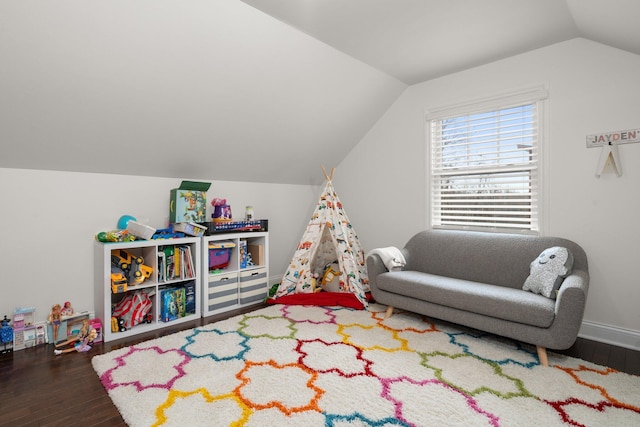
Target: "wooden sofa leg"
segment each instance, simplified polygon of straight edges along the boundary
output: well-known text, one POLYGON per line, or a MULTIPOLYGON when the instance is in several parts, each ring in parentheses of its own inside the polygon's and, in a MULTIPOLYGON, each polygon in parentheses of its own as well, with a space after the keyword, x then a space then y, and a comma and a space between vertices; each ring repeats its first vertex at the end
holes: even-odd
POLYGON ((546 348, 541 346, 537 346, 537 351, 539 360, 541 365, 548 367, 549 366, 546 348))
POLYGON ((386 311, 384 319, 390 318, 393 313, 394 307, 390 306, 389 306, 386 311))

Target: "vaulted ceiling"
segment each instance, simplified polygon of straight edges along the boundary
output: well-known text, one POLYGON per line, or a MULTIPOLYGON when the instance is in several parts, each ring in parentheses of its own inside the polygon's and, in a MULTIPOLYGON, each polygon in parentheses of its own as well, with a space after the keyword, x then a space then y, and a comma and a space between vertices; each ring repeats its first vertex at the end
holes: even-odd
POLYGON ((640 55, 640 2, 633 0, 206 0, 112 0, 108 2, 65 0, 53 2, 0 0, 0 167, 106 173, 215 180, 311 184, 322 181, 319 165, 336 166, 407 87, 413 84, 577 37, 583 37, 640 55))
POLYGON ((581 37, 640 54, 640 1, 634 0, 363 0, 242 0, 270 15, 410 85, 574 38, 581 37))

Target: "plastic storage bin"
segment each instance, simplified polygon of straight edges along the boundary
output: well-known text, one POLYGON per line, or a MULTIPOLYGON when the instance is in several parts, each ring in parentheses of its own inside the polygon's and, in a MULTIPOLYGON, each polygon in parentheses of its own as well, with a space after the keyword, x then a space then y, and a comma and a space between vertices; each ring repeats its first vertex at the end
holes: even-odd
POLYGON ((211 242, 209 245, 209 271, 212 271, 227 268, 230 262, 233 249, 236 246, 234 242, 228 241, 218 241, 216 242, 211 242))

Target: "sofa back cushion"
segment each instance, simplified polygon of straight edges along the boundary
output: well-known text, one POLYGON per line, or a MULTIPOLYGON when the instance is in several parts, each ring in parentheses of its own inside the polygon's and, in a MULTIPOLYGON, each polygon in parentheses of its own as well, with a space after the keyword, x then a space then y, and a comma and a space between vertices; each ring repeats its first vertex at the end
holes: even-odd
POLYGON ((404 251, 407 263, 404 269, 424 272, 449 277, 520 289, 529 275, 531 262, 536 259, 544 249, 554 246, 563 246, 570 250, 574 258, 573 271, 580 270, 588 272, 587 258, 583 249, 574 242, 561 238, 545 236, 446 230, 425 230, 412 237, 405 246, 404 251))

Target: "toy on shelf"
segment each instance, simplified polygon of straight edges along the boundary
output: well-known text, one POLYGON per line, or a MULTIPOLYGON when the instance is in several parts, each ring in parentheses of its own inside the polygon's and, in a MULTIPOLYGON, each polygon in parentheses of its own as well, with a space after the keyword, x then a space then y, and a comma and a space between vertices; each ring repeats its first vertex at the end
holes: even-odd
POLYGON ((184 222, 180 223, 173 224, 174 231, 180 232, 188 235, 198 237, 202 237, 207 229, 207 227, 193 222, 184 222))
POLYGON ((140 239, 149 240, 156 233, 156 229, 148 225, 142 223, 135 220, 130 220, 126 228, 127 231, 134 236, 140 239))
POLYGON ((247 268, 255 265, 252 258, 252 254, 249 249, 247 241, 243 239, 239 240, 239 245, 240 267, 242 269, 247 268))
POLYGON ((164 322, 169 322, 185 316, 186 312, 186 292, 184 287, 178 288, 169 288, 161 290, 161 320, 164 322))
POLYGON ((111 275, 110 273, 112 292, 115 293, 121 293, 127 291, 128 283, 123 270, 113 265, 111 267, 111 275))
POLYGON ((268 220, 262 219, 264 220, 253 220, 249 221, 245 220, 237 221, 209 222, 205 223, 207 226, 207 230, 204 235, 209 235, 221 233, 238 232, 268 231, 268 220))
POLYGON ((185 237, 185 233, 181 232, 178 232, 173 229, 173 226, 168 227, 170 228, 160 229, 156 230, 156 231, 152 237, 153 240, 168 239, 177 238, 181 238, 185 237))
POLYGON ((126 326, 125 325, 125 320, 121 318, 117 317, 113 316, 115 317, 111 317, 111 331, 114 332, 123 332, 127 330, 126 326))
POLYGON ((52 326, 53 340, 55 343, 58 337, 58 333, 61 323, 62 311, 62 307, 58 304, 54 304, 48 317, 48 322, 50 322, 52 326))
POLYGON ((113 230, 104 232, 100 232, 96 234, 95 238, 96 240, 104 243, 113 242, 124 242, 135 241, 135 235, 130 234, 128 230, 124 229, 125 230, 113 230))
POLYGON ((112 264, 111 273, 112 290, 114 293, 125 292, 127 289, 127 285, 131 286, 143 283, 146 279, 150 278, 153 272, 153 268, 144 264, 144 257, 135 255, 123 249, 111 250, 111 260, 112 264))
POLYGON ((136 221, 136 218, 130 215, 122 215, 119 219, 117 223, 117 228, 120 230, 126 230, 130 221, 136 221))
POLYGON ((61 310, 61 315, 64 316, 73 316, 74 312, 74 310, 72 307, 70 302, 68 301, 66 302, 65 302, 61 310))
POLYGON ((136 218, 130 215, 124 215, 119 218, 117 225, 117 229, 113 230, 100 232, 95 235, 96 240, 104 243, 115 242, 128 242, 140 239, 149 240, 155 234, 156 229, 147 225, 137 221, 136 218))
POLYGON ((152 267, 141 263, 142 264, 134 264, 131 269, 130 274, 130 283, 133 282, 132 284, 141 284, 147 279, 151 277, 153 271, 152 267))
POLYGON ((125 271, 129 270, 132 263, 142 263, 144 259, 135 257, 127 251, 122 249, 120 250, 113 250, 111 253, 111 264, 125 271))
POLYGON ((231 221, 232 217, 231 206, 226 203, 226 199, 215 198, 211 201, 211 205, 214 207, 214 211, 212 215, 213 222, 224 222, 231 221))
POLYGON ((240 264, 240 268, 243 269, 247 267, 247 241, 243 239, 242 239, 240 240, 239 241, 239 248, 240 264))
POLYGON ((150 320, 149 315, 151 312, 153 302, 151 298, 156 292, 152 289, 148 288, 146 289, 140 289, 132 292, 128 292, 112 309, 112 316, 124 320, 124 327, 128 329, 141 323, 154 320, 152 315, 150 320))
POLYGON ((169 212, 169 222, 174 223, 187 222, 191 221, 196 222, 203 222, 206 218, 206 205, 207 193, 212 183, 189 181, 182 181, 179 187, 170 191, 169 212))

